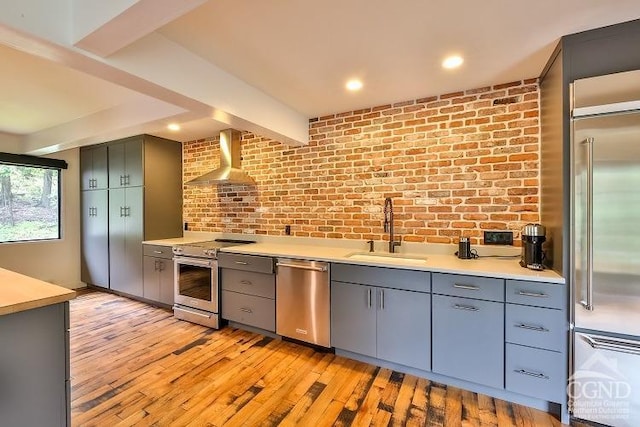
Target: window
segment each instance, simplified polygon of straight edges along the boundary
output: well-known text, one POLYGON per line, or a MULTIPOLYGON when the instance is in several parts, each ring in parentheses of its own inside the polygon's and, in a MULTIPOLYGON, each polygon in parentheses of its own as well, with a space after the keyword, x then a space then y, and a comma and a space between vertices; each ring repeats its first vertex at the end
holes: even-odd
POLYGON ((60 179, 61 169, 66 168, 66 162, 29 156, 0 153, 0 242, 36 241, 40 240, 59 239, 61 235, 60 228, 60 179))

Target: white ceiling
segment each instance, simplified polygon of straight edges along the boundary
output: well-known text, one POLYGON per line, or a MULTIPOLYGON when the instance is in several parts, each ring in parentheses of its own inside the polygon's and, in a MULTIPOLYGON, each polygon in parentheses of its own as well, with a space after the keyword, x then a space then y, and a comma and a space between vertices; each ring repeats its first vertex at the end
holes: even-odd
POLYGON ((503 0, 430 2, 423 0, 326 0, 319 2, 292 0, 182 0, 123 0, 110 7, 91 8, 92 0, 6 0, 0 7, 0 52, 4 65, 0 69, 0 150, 42 153, 144 132, 184 141, 211 136, 227 126, 248 130, 294 144, 306 143, 306 121, 312 117, 538 76, 561 35, 640 18, 639 0, 616 0, 615 7, 606 0, 503 0), (456 53, 466 58, 462 68, 447 72, 439 66, 444 56, 456 53), (358 93, 347 93, 343 86, 350 77, 362 78, 365 87, 358 93), (182 122, 184 130, 174 134, 165 129, 168 122, 182 122), (62 17, 54 28, 50 18, 52 8, 62 17), (9 142, 3 147, 3 135, 10 135, 9 142))

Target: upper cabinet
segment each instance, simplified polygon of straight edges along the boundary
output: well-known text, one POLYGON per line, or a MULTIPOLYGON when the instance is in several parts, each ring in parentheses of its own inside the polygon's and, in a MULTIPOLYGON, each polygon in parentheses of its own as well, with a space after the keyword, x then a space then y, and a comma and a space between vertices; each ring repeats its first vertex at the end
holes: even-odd
POLYGON ((80 149, 81 165, 81 190, 87 190, 106 189, 108 184, 108 157, 106 144, 97 146, 87 147, 80 149))
POLYGON ((133 137, 109 145, 108 151, 109 171, 109 188, 116 188, 142 186, 144 181, 143 172, 144 147, 142 138, 138 137, 133 137))

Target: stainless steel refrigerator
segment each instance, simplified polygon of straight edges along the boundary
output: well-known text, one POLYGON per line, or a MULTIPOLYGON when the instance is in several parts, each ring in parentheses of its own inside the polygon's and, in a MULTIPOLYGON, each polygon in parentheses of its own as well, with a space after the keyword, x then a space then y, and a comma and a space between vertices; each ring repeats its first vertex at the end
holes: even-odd
POLYGON ((572 88, 572 214, 572 252, 573 256, 572 299, 573 347, 572 374, 569 380, 570 407, 574 417, 614 426, 640 426, 640 70, 574 81, 572 88))

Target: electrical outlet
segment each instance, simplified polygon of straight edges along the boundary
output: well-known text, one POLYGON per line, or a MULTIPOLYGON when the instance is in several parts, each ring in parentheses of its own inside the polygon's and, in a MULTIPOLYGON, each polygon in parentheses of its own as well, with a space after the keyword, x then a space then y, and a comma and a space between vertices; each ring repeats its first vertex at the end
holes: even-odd
POLYGON ((188 231, 189 227, 188 222, 184 222, 184 230, 187 231, 188 231))
POLYGON ((513 245, 513 232, 509 231, 484 231, 484 245, 513 245))
POLYGON ((285 225, 285 235, 289 236, 290 234, 291 236, 291 226, 289 225, 285 225))

